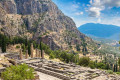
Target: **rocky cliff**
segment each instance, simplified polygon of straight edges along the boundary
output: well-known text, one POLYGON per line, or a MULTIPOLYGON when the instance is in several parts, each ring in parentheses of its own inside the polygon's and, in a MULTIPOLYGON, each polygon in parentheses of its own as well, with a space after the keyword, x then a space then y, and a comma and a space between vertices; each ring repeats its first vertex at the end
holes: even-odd
POLYGON ((59 48, 63 49, 64 50, 76 50, 76 45, 81 45, 78 47, 82 48, 83 40, 85 44, 86 42, 87 44, 87 48, 89 51, 90 52, 97 46, 91 39, 87 37, 83 34, 78 31, 76 26, 72 19, 64 15, 58 8, 51 0, 0 0, 0 32, 12 37, 17 36, 25 37, 26 36, 30 39, 35 39, 33 40, 39 41, 39 37, 42 36, 43 40, 43 42, 49 45, 53 50, 59 48))

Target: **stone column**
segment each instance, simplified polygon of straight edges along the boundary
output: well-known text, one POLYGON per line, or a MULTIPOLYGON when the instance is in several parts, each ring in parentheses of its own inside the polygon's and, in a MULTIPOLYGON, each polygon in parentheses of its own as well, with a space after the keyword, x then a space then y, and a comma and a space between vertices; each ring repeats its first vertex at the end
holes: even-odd
POLYGON ((38 57, 41 58, 41 50, 39 50, 39 52, 38 57))
POLYGON ((112 68, 114 72, 114 63, 112 67, 112 68))
POLYGON ((31 58, 33 58, 33 43, 31 43, 31 58))
POLYGON ((44 50, 42 50, 42 59, 44 59, 44 50))
POLYGON ((120 68, 118 65, 118 72, 120 68))
POLYGON ((20 55, 19 53, 20 59, 21 61, 23 58, 22 49, 20 49, 20 55))
POLYGON ((26 58, 27 60, 29 56, 28 55, 28 50, 26 50, 25 60, 26 58))
POLYGON ((38 57, 38 49, 36 49, 36 57, 38 57))

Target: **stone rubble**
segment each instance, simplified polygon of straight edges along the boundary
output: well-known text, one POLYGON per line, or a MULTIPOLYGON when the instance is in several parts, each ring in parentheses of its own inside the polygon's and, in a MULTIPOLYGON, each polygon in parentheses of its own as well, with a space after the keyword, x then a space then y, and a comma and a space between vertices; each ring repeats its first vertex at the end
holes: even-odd
MULTIPOLYGON (((30 67, 34 68, 35 71, 41 73, 48 75, 54 78, 56 77, 57 78, 61 80, 120 80, 120 76, 113 74, 108 74, 105 70, 93 69, 86 67, 84 67, 77 65, 70 63, 72 64, 68 64, 60 62, 56 62, 49 60, 43 59, 42 56, 39 58, 37 57, 25 59, 20 60, 19 57, 17 60, 16 55, 7 54, 6 56, 13 59, 13 55, 16 60, 16 63, 19 64, 25 63, 26 64, 30 67)), ((51 79, 49 80, 53 80, 55 79, 51 79)))
POLYGON ((33 68, 37 71, 45 74, 50 75, 54 77, 56 77, 63 80, 120 80, 120 76, 107 74, 106 72, 98 69, 91 69, 86 67, 82 67, 78 65, 72 64, 68 64, 55 62, 46 60, 47 59, 38 58, 34 58, 32 59, 22 60, 18 62, 19 64, 24 63, 28 64, 29 66, 33 68))

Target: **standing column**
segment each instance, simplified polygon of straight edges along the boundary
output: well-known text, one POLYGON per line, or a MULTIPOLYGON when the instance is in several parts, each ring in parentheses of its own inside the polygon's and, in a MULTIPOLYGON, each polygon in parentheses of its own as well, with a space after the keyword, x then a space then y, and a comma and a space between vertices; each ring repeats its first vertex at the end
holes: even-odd
POLYGON ((25 60, 26 59, 28 59, 28 50, 26 50, 25 60))
POLYGON ((38 49, 36 49, 36 57, 38 57, 38 49))
POLYGON ((120 68, 119 67, 118 65, 118 72, 120 68))
POLYGON ((42 50, 42 59, 44 59, 44 50, 42 50))
POLYGON ((39 56, 37 57, 41 58, 41 50, 39 50, 39 56))
POLYGON ((21 61, 23 58, 22 49, 20 49, 20 55, 19 53, 20 59, 21 61))
POLYGON ((114 73, 114 63, 112 67, 113 71, 114 73))
POLYGON ((31 43, 31 58, 33 58, 33 43, 31 43))

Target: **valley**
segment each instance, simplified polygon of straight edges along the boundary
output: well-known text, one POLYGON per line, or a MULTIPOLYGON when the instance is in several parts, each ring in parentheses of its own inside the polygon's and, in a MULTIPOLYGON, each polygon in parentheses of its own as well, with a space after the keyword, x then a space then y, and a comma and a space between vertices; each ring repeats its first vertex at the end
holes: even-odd
MULTIPOLYGON (((3 80, 59 80, 118 80, 120 79, 119 74, 120 76, 120 60, 119 41, 119 37, 120 29, 118 26, 102 24, 89 23, 85 24, 78 28, 77 29, 76 24, 73 20, 75 19, 71 17, 69 17, 59 9, 58 5, 53 2, 54 0, 0 0, 0 79, 3 80)), ((77 6, 72 5, 73 8, 77 8, 77 6)), ((82 14, 82 12, 78 15, 84 15, 84 11, 82 14)))

